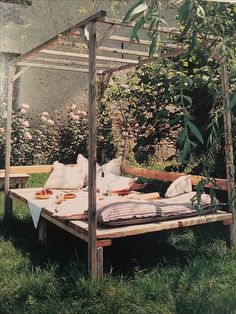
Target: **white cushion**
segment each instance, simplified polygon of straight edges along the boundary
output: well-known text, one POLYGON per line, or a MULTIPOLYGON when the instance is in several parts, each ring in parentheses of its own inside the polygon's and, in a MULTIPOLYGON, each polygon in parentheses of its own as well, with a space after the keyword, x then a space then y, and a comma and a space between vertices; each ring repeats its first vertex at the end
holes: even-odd
MULTIPOLYGON (((82 154, 78 154, 77 159, 77 165, 79 169, 83 172, 85 172, 86 176, 84 184, 84 186, 87 186, 88 184, 88 167, 89 163, 87 158, 85 158, 82 154)), ((96 164, 96 169, 98 174, 101 170, 101 166, 100 168, 99 164, 96 164)))
POLYGON ((121 166, 122 157, 118 157, 118 158, 113 159, 109 161, 101 166, 102 171, 112 173, 112 174, 120 176, 121 174, 121 170, 120 166, 121 166))
POLYGON ((185 176, 182 176, 180 177, 174 181, 172 183, 167 190, 165 197, 168 198, 174 197, 182 194, 192 192, 191 176, 189 175, 185 176))
POLYGON ((81 171, 78 166, 73 166, 65 165, 56 161, 53 164, 53 169, 49 177, 44 186, 45 188, 66 189, 80 189, 84 186, 84 182, 86 177, 86 173, 85 171, 81 171))
POLYGON ((104 183, 105 180, 106 190, 117 191, 122 190, 129 189, 132 184, 136 181, 137 181, 137 178, 135 178, 120 176, 108 172, 104 172, 104 179, 102 176, 101 172, 97 174, 97 188, 99 191, 101 187, 104 183))

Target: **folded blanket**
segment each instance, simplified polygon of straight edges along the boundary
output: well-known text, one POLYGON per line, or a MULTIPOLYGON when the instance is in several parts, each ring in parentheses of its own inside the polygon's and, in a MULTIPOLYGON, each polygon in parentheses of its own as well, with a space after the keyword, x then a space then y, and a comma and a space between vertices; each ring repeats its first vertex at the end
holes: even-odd
MULTIPOLYGON (((186 215, 197 214, 193 201, 196 194, 195 192, 191 192, 169 199, 162 199, 154 201, 148 201, 134 200, 130 201, 122 199, 121 201, 103 206, 103 207, 98 210, 97 218, 99 223, 106 225, 108 225, 113 222, 120 221, 126 221, 134 219, 142 219, 156 217, 174 217, 186 215)), ((202 194, 200 203, 202 208, 205 210, 210 208, 211 204, 211 199, 210 195, 202 194)))
MULTIPOLYGON (((131 200, 118 196, 108 196, 101 200, 97 199, 97 219, 100 224, 109 224, 110 222, 123 221, 128 221, 132 219, 141 219, 159 217, 167 218, 170 217, 174 217, 186 215, 197 214, 197 212, 194 207, 193 200, 196 195, 195 191, 168 199, 148 200, 131 200)), ((84 220, 88 218, 88 193, 80 192, 77 198, 63 202, 62 204, 58 205, 57 210, 54 214, 58 219, 67 220, 84 220)), ((210 195, 204 194, 201 197, 201 205, 204 210, 207 209, 211 206, 211 200, 210 195)))

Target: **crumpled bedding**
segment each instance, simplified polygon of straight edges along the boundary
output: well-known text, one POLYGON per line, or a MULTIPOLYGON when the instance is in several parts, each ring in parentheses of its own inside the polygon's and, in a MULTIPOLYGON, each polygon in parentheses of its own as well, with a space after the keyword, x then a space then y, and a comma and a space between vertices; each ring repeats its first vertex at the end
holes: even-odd
MULTIPOLYGON (((97 199, 97 222, 106 226, 117 226, 155 221, 161 221, 170 219, 196 216, 199 213, 194 209, 193 199, 196 194, 195 192, 192 192, 168 199, 161 199, 148 201, 144 200, 131 200, 124 197, 116 196, 108 196, 101 200, 97 199)), ((78 198, 64 202, 58 207, 58 211, 53 215, 61 219, 65 220, 88 219, 88 197, 87 193, 81 193, 78 198)), ((210 195, 202 194, 201 197, 201 205, 203 209, 203 213, 211 212, 211 200, 210 195)))

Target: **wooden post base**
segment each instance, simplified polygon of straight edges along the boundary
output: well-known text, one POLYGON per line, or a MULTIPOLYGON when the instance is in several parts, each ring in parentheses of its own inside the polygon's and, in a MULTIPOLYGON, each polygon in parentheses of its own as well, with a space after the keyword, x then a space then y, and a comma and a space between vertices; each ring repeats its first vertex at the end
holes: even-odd
POLYGON ((98 247, 97 250, 97 279, 99 280, 103 278, 103 247, 98 247))
POLYGON ((7 220, 11 219, 12 217, 12 200, 9 196, 5 196, 4 211, 4 219, 7 220))
POLYGON ((38 225, 38 233, 39 243, 42 245, 47 245, 47 223, 46 219, 42 218, 41 218, 38 225))

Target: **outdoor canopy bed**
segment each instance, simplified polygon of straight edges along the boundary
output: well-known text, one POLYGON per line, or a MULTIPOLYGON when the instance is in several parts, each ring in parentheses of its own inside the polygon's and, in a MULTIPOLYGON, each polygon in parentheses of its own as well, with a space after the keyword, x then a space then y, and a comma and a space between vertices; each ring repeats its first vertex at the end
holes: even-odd
MULTIPOLYGON (((105 11, 100 11, 30 51, 23 54, 11 62, 9 72, 6 152, 5 169, 5 219, 12 216, 12 200, 20 200, 27 204, 27 195, 36 191, 32 189, 10 189, 10 174, 17 173, 48 173, 52 170, 52 166, 10 166, 11 142, 11 126, 13 83, 27 70, 32 67, 88 73, 89 85, 89 151, 88 174, 88 221, 76 220, 63 221, 53 217, 53 213, 45 207, 42 211, 39 228, 39 235, 42 242, 46 237, 46 225, 48 221, 73 234, 88 243, 88 268, 92 278, 101 277, 103 269, 103 247, 112 245, 112 239, 195 225, 221 221, 225 224, 231 225, 231 242, 235 246, 235 227, 233 223, 234 209, 233 205, 234 183, 234 171, 230 112, 225 112, 224 117, 226 145, 227 180, 221 179, 216 179, 217 188, 228 192, 229 198, 229 213, 218 211, 218 213, 173 220, 126 226, 121 226, 114 228, 107 228, 97 225, 96 198, 96 117, 97 75, 100 75, 103 86, 105 88, 114 72, 138 67, 146 63, 159 60, 158 54, 149 57, 146 47, 151 43, 147 40, 141 39, 139 43, 131 41, 129 37, 124 36, 123 30, 133 27, 134 23, 125 23, 119 20, 107 18, 105 11), (140 47, 138 51, 134 49, 135 45, 140 47), (117 47, 117 43, 122 43, 121 47, 117 47), (124 48, 124 43, 128 44, 128 48, 124 48)), ((175 43, 166 38, 166 34, 178 35, 179 31, 173 28, 159 27, 156 31, 163 35, 164 41, 159 44, 164 50, 162 57, 167 58, 181 54, 188 47, 180 43, 175 43)), ((173 181, 184 174, 170 173, 137 168, 122 167, 122 172, 126 174, 168 181, 173 181)), ((224 58, 221 62, 222 74, 222 90, 226 107, 229 97, 227 86, 227 70, 224 58)), ((201 176, 191 176, 191 181, 194 186, 201 180, 201 176)), ((150 26, 144 25, 143 32, 147 31, 150 26)))

